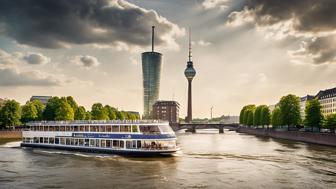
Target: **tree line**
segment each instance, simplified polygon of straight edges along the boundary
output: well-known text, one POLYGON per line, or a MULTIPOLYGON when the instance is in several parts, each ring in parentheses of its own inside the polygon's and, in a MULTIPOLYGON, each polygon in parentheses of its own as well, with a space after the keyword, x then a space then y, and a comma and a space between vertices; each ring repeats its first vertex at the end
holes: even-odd
POLYGON ((17 101, 13 100, 6 100, 0 107, 0 127, 8 127, 21 125, 26 123, 30 121, 51 120, 116 120, 133 120, 140 119, 139 115, 134 113, 123 111, 119 111, 115 108, 109 105, 104 106, 100 103, 94 103, 91 108, 91 111, 87 110, 83 106, 79 106, 74 99, 70 96, 66 97, 54 97, 50 98, 45 106, 38 100, 29 101, 25 104, 21 106, 17 101))
POLYGON ((244 125, 257 127, 262 125, 262 127, 272 125, 272 127, 278 127, 285 126, 289 129, 291 127, 298 127, 302 126, 306 127, 311 128, 312 132, 316 127, 319 131, 322 128, 330 129, 333 134, 335 132, 336 124, 336 114, 330 114, 324 117, 321 110, 321 105, 318 99, 316 98, 307 101, 305 108, 305 115, 303 119, 300 114, 300 98, 294 95, 290 94, 289 95, 281 97, 274 110, 271 113, 268 106, 264 105, 257 106, 253 104, 247 105, 242 108, 240 112, 240 124, 244 125))

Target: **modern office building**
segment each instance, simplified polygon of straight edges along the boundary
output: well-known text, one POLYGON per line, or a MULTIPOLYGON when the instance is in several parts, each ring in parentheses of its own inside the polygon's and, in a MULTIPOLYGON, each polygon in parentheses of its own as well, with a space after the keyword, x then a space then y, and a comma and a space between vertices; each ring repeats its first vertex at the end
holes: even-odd
POLYGON ((187 78, 188 82, 188 106, 186 119, 185 119, 187 123, 190 123, 192 120, 192 81, 196 74, 196 72, 193 66, 191 50, 191 33, 189 30, 189 59, 187 63, 187 68, 186 68, 184 73, 186 78, 187 78))
POLYGON ((305 108, 308 100, 310 100, 314 99, 314 96, 312 95, 307 95, 305 96, 300 98, 300 111, 301 119, 304 120, 305 116, 305 108))
POLYGON ((322 111, 321 109, 323 115, 327 115, 329 114, 336 113, 336 88, 330 88, 332 89, 328 89, 319 91, 317 95, 315 96, 319 101, 322 107, 322 111))
POLYGON ((154 51, 154 25, 152 28, 152 51, 142 53, 142 63, 143 79, 144 97, 143 95, 144 105, 144 111, 143 118, 147 119, 150 118, 151 113, 153 104, 158 100, 159 96, 160 82, 160 78, 162 63, 162 54, 154 51))
POLYGON ((152 117, 153 119, 164 120, 169 121, 170 124, 178 123, 179 119, 179 111, 180 105, 178 102, 174 101, 156 101, 153 106, 152 117))
POLYGON ((30 99, 30 101, 37 100, 41 101, 42 104, 46 105, 48 101, 48 100, 52 98, 52 96, 32 96, 30 99))

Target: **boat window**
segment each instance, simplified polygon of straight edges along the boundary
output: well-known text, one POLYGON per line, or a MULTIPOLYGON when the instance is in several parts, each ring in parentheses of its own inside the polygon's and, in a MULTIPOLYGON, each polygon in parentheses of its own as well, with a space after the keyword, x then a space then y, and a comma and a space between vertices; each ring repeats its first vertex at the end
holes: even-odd
POLYGON ((112 132, 121 132, 119 130, 119 126, 117 125, 113 125, 112 128, 112 132))
POLYGON ((89 132, 90 131, 90 127, 89 126, 85 126, 85 132, 89 132))
POLYGON ((59 144, 59 138, 55 138, 55 144, 59 144))
POLYGON ((63 138, 60 138, 60 143, 63 145, 65 145, 65 138, 61 137, 63 138))
POLYGON ((136 125, 132 125, 132 132, 138 132, 138 126, 136 125))
POLYGON ((65 126, 60 126, 60 131, 65 131, 65 126))
POLYGON ((55 131, 59 131, 60 130, 59 126, 55 126, 55 131))
POLYGON ((78 146, 79 140, 80 139, 74 139, 74 145, 78 146))
POLYGON ((120 148, 124 148, 124 141, 121 140, 119 144, 121 144, 119 146, 120 148))
POLYGON ((100 144, 99 139, 96 139, 96 143, 95 141, 96 145, 96 147, 99 147, 100 144))
POLYGON ((85 139, 84 144, 86 145, 84 146, 89 146, 90 139, 85 139))
POLYGON ((106 140, 103 140, 102 138, 100 146, 103 148, 107 147, 106 146, 106 140))
POLYGON ((74 138, 70 138, 70 145, 74 145, 74 138))
POLYGON ((54 144, 54 139, 55 138, 51 137, 49 139, 49 144, 54 144))
POLYGON ((126 148, 129 149, 136 149, 136 147, 137 141, 135 140, 131 141, 126 141, 126 148))
POLYGON ((141 147, 141 141, 139 140, 137 140, 137 148, 140 149, 141 147))
POLYGON ((48 143, 48 138, 46 137, 44 137, 43 143, 48 143))
POLYGON ((44 126, 44 131, 48 131, 48 126, 44 126))
POLYGON ((111 148, 112 147, 111 142, 111 140, 106 140, 106 148, 111 148))
POLYGON ((90 139, 90 147, 94 147, 95 145, 95 139, 90 139))
POLYGON ((101 129, 98 131, 102 132, 105 132, 106 128, 104 125, 99 127, 101 129))
POLYGON ((79 126, 79 131, 85 131, 85 126, 79 126))
POLYGON ((34 143, 39 143, 39 138, 38 137, 34 137, 34 143))
POLYGON ((90 126, 90 132, 96 132, 96 127, 94 126, 90 126))
POLYGON ((173 132, 172 128, 168 125, 159 125, 159 127, 162 133, 163 132, 169 132, 169 133, 173 132))
POLYGON ((129 149, 131 148, 131 141, 126 141, 126 148, 129 149))
POLYGON ((49 131, 54 131, 55 130, 54 126, 49 126, 49 131))
POLYGON ((70 145, 71 143, 70 138, 66 138, 66 145, 70 145))
POLYGON ((78 126, 74 126, 74 131, 78 131, 78 129, 79 131, 78 126))
POLYGON ((121 125, 120 128, 120 132, 131 132, 131 126, 129 125, 121 125))
POLYGON ((119 146, 119 140, 113 140, 113 148, 118 148, 119 146))
POLYGON ((106 127, 106 132, 111 132, 112 131, 112 127, 113 126, 109 125, 107 126, 106 127))
POLYGON ((158 126, 144 126, 143 125, 139 126, 140 128, 140 132, 142 132, 144 134, 160 134, 160 130, 159 130, 158 126))
POLYGON ((79 146, 84 146, 84 139, 79 139, 79 146))

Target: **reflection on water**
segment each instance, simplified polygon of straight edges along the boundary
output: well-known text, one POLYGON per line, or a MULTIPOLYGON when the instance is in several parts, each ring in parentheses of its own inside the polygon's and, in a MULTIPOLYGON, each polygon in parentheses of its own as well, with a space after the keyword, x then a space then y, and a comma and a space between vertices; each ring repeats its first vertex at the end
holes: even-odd
POLYGON ((130 158, 113 155, 70 152, 52 150, 11 148, 19 143, 12 143, 0 146, 0 188, 336 188, 336 148, 275 139, 258 137, 226 131, 222 134, 217 134, 217 130, 193 134, 178 133, 178 141, 181 151, 172 157, 150 158, 130 158))

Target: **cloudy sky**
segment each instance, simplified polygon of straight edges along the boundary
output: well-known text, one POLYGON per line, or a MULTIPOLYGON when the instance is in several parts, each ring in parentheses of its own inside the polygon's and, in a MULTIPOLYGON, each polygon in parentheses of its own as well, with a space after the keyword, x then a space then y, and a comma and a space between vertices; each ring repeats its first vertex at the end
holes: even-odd
POLYGON ((261 104, 275 104, 282 95, 291 93, 301 96, 308 94, 315 94, 321 89, 335 87, 336 55, 336 0, 307 0, 303 1, 281 0, 117 0, 1 0, 0 5, 0 98, 9 98, 24 103, 33 95, 74 96, 77 101, 88 108, 95 102, 102 102, 126 110, 143 111, 142 96, 142 82, 141 53, 150 49, 150 32, 152 24, 156 26, 156 50, 163 53, 164 59, 161 80, 160 99, 169 100, 177 100, 181 105, 181 118, 186 115, 187 89, 187 81, 183 74, 186 64, 188 52, 187 30, 191 26, 193 45, 193 60, 197 74, 193 82, 193 99, 194 117, 209 117, 210 107, 214 105, 214 115, 237 115, 243 105, 250 103, 261 104))

